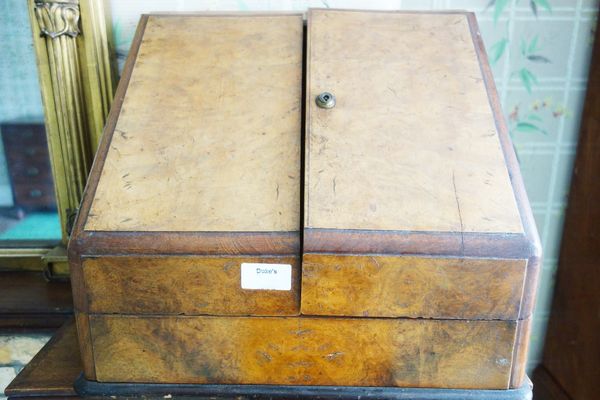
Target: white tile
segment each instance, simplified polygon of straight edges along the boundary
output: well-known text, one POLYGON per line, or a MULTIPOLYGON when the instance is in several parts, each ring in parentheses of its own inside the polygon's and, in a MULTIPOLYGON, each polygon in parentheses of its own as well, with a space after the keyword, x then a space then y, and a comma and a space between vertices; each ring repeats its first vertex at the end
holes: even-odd
POLYGON ((529 200, 538 202, 547 201, 549 194, 549 187, 553 162, 553 154, 545 154, 541 152, 526 153, 524 152, 517 152, 521 170, 529 200))
POLYGON ((0 367, 0 400, 2 397, 3 392, 4 394, 4 390, 8 385, 14 378, 16 376, 16 372, 14 368, 12 367, 0 367))
POLYGON ((528 369, 534 369, 537 360, 541 360, 543 353, 543 349, 545 337, 546 327, 547 329, 548 318, 534 318, 532 322, 532 327, 530 339, 529 343, 528 364, 528 369))
POLYGON ((549 215, 548 223, 545 228, 545 234, 543 240, 543 248, 544 256, 553 259, 558 259, 560 252, 560 248, 563 230, 564 220, 564 209, 559 211, 551 211, 549 215))
POLYGON ((397 10, 401 8, 401 2, 394 0, 373 0, 369 1, 353 0, 326 0, 326 2, 330 8, 353 9, 381 10, 397 10))
POLYGON ((556 174, 556 178, 553 196, 551 200, 556 203, 567 204, 570 190, 573 171, 573 167, 575 160, 575 152, 562 152, 559 156, 556 174))
POLYGON ((540 278, 535 308, 535 314, 536 318, 545 318, 549 316, 551 309, 554 290, 556 279, 556 274, 557 262, 545 262, 540 272, 540 278))
POLYGON ((565 93, 563 89, 544 89, 537 87, 530 94, 523 87, 508 91, 506 102, 507 106, 505 112, 513 141, 517 147, 530 144, 533 146, 538 145, 555 145, 558 141, 562 119, 568 118, 563 111, 566 107, 561 103, 565 93))
POLYGON ((565 79, 567 75, 571 42, 574 25, 572 19, 563 21, 547 21, 541 22, 519 21, 515 22, 513 38, 510 49, 511 53, 511 81, 519 83, 519 71, 526 68, 539 82, 545 78, 565 79), (535 50, 529 51, 533 42, 537 42, 535 50), (521 51, 524 46, 525 54, 521 51))
POLYGON ((565 110, 565 120, 561 142, 563 149, 566 145, 575 146, 579 140, 581 118, 585 102, 586 92, 584 89, 576 88, 571 90, 565 110))
POLYGON ((402 0, 401 7, 406 10, 430 10, 434 9, 434 1, 432 0, 402 0))
POLYGON ((6 335, 0 336, 0 364, 27 364, 31 359, 43 346, 49 340, 50 336, 41 334, 39 335, 6 335))

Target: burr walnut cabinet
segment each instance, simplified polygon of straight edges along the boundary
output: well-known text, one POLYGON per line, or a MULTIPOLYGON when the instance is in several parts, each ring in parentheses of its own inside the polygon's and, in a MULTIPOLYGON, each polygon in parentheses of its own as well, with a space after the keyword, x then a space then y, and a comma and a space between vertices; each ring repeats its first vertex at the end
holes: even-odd
POLYGON ((305 30, 301 14, 159 14, 142 16, 124 71, 71 238, 69 249, 78 333, 86 379, 103 383, 323 385, 498 389, 521 387, 540 258, 539 241, 474 15, 462 12, 436 13, 364 12, 344 10, 309 10, 305 30))

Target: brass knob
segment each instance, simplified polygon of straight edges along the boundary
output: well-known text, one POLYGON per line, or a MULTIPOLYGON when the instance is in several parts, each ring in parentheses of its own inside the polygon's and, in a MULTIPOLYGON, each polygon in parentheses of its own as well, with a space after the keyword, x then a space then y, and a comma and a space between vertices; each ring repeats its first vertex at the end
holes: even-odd
POLYGON ((334 107, 336 103, 336 99, 334 95, 328 92, 323 92, 316 97, 316 103, 318 107, 326 109, 330 109, 334 107))

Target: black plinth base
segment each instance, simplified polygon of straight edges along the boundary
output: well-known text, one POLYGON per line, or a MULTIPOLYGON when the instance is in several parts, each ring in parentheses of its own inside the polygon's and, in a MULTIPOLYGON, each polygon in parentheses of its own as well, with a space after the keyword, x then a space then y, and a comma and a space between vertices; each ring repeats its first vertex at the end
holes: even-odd
POLYGON ((159 398, 184 397, 207 398, 264 399, 383 399, 406 400, 530 400, 532 396, 532 383, 527 379, 523 386, 517 389, 501 390, 445 389, 421 388, 363 387, 317 386, 283 386, 261 385, 209 385, 187 384, 141 384, 119 383, 101 383, 87 380, 81 375, 73 386, 80 396, 101 396, 159 398))

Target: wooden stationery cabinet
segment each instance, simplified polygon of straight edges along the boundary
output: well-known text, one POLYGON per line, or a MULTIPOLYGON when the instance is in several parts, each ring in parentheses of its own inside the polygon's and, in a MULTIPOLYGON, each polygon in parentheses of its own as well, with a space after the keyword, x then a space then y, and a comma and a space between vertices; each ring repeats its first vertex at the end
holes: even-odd
POLYGON ((99 150, 69 246, 78 331, 86 379, 101 382, 369 386, 493 389, 517 388, 523 383, 527 344, 540 257, 539 241, 473 13, 404 13, 309 10, 305 35, 302 15, 147 15, 142 17, 99 150))

